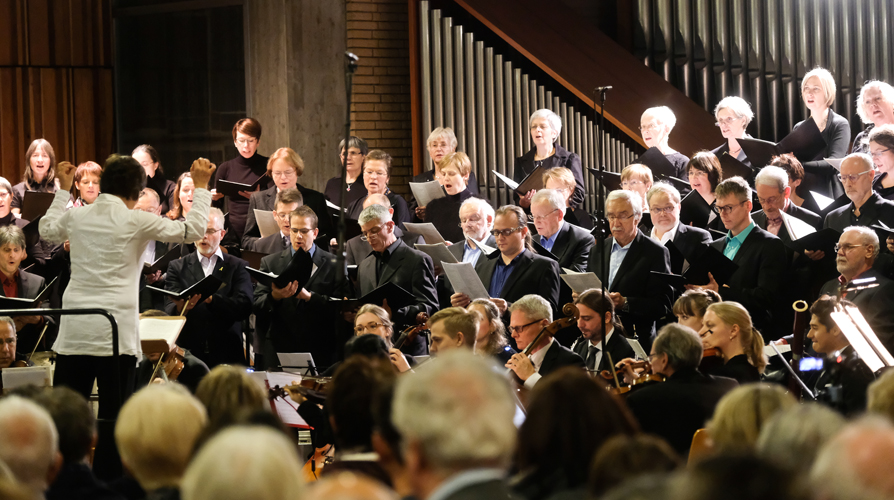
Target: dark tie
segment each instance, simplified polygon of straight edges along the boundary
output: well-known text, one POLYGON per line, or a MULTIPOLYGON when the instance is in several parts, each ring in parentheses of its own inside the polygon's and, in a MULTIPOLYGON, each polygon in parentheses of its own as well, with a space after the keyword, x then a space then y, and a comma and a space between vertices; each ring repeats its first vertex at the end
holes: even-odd
POLYGON ((587 358, 586 363, 588 370, 595 370, 597 366, 595 366, 597 354, 600 350, 599 347, 595 346, 591 344, 588 349, 588 354, 587 358))
POLYGON ((285 235, 283 235, 283 248, 286 249, 290 247, 290 240, 289 236, 285 235))

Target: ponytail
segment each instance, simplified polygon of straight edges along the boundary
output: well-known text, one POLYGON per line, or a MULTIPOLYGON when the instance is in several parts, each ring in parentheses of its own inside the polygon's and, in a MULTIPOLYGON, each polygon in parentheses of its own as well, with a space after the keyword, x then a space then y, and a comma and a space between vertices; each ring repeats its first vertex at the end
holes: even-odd
POLYGON ((762 336, 757 330, 752 328, 750 331, 750 341, 746 346, 745 343, 746 339, 742 338, 743 344, 743 349, 749 362, 756 367, 759 373, 763 373, 768 362, 763 350, 764 348, 764 341, 762 336))

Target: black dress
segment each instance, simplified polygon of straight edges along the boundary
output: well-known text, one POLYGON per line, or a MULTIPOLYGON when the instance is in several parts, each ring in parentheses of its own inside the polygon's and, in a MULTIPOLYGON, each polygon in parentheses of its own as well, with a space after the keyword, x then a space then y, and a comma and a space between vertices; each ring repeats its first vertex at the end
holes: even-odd
MULTIPOLYGON (((218 167, 215 177, 215 186, 218 179, 247 184, 252 184, 267 172, 268 158, 257 153, 248 160, 240 155, 223 163, 218 167)), ((236 241, 240 241, 244 235, 249 207, 249 200, 237 195, 237 197, 226 197, 230 232, 236 241)), ((260 192, 268 189, 272 184, 272 179, 268 178, 260 184, 260 192)))
POLYGON ((691 159, 679 152, 675 152, 670 154, 665 155, 665 157, 674 167, 676 171, 676 177, 689 183, 687 166, 690 160, 691 159))
MULTIPOLYGON (((364 184, 361 175, 352 184, 348 186, 345 195, 345 207, 349 206, 354 202, 358 200, 363 199, 369 194, 364 184)), ((340 205, 341 194, 342 177, 333 177, 328 180, 323 195, 331 202, 336 205, 340 205)))
POLYGON ((894 201, 894 186, 886 188, 882 186, 882 181, 887 175, 887 173, 882 173, 875 178, 872 185, 872 189, 880 196, 885 199, 894 201))
MULTIPOLYGON (((402 229, 404 229, 403 224, 412 220, 406 200, 401 196, 395 193, 388 188, 384 195, 390 200, 394 212, 392 220, 402 229)), ((364 198, 357 200, 347 207, 346 217, 357 221, 363 210, 364 198)))
POLYGON ((726 363, 709 368, 704 372, 710 375, 730 378, 735 380, 742 384, 760 381, 760 374, 757 368, 750 364, 745 354, 740 354, 729 359, 726 363))

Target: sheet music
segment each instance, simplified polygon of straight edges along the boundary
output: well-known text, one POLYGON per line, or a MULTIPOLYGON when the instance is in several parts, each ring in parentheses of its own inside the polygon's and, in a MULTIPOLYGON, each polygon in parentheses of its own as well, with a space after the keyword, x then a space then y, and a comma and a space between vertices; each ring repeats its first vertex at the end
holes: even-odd
POLYGON ((264 210, 254 209, 255 218, 262 238, 280 232, 279 227, 274 218, 273 212, 264 210))
POLYGON ((582 272, 575 271, 571 269, 565 268, 561 268, 561 269, 564 274, 570 275, 574 275, 583 274, 582 272))
POLYGON ((445 243, 445 239, 441 235, 432 223, 413 223, 407 222, 403 224, 407 232, 421 235, 427 244, 433 245, 439 243, 445 243))
POLYGON ((409 185, 419 207, 426 207, 432 201, 446 196, 445 192, 438 181, 435 180, 422 183, 410 182, 409 185))
MULTIPOLYGON (((308 427, 307 421, 306 423, 296 410, 299 405, 287 396, 287 401, 278 397, 271 401, 274 409, 280 418, 286 425, 294 427, 308 427)), ((299 381, 302 377, 296 374, 288 372, 265 372, 267 384, 272 388, 278 385, 282 387, 292 384, 293 381, 299 381)))
POLYGON ((486 245, 482 242, 480 242, 472 238, 467 238, 470 240, 486 255, 488 255, 495 251, 496 249, 492 247, 490 247, 486 245))
POLYGON ((316 367, 311 353, 307 352, 297 352, 295 353, 277 353, 277 355, 280 365, 287 368, 298 369, 303 372, 308 367, 316 367))
MULTIPOLYGON (((773 349, 773 346, 769 345, 765 345, 763 349, 765 356, 769 357, 776 356, 777 354, 776 350, 773 349)), ((790 352, 792 347, 788 344, 777 344, 776 346, 779 350, 780 353, 790 352)))
POLYGON ((626 340, 633 350, 638 359, 643 360, 649 360, 648 356, 644 349, 638 341, 637 339, 627 338, 626 340))
POLYGON ((45 366, 6 368, 2 369, 2 380, 4 392, 20 387, 30 385, 34 385, 38 387, 52 387, 52 380, 51 367, 47 365, 45 366))
POLYGON ((465 294, 472 300, 480 298, 490 298, 488 291, 475 271, 471 263, 464 262, 462 263, 442 263, 442 267, 456 292, 465 294))
POLYGON ((834 199, 825 196, 814 191, 810 191, 810 193, 814 198, 820 210, 823 210, 835 201, 834 199))
POLYGON ((793 242, 803 237, 816 232, 816 228, 805 222, 793 216, 789 215, 784 212, 780 211, 785 226, 793 242))
POLYGON ((519 184, 513 180, 499 173, 495 170, 491 170, 496 176, 496 177, 509 187, 513 191, 517 190, 519 184))
POLYGON ((589 272, 588 273, 566 274, 559 275, 573 291, 580 294, 587 290, 595 288, 601 288, 601 282, 595 273, 589 272))
POLYGON ((415 248, 429 255, 435 264, 439 265, 442 263, 456 263, 458 262, 454 255, 450 253, 447 247, 444 243, 439 243, 431 245, 427 244, 419 244, 415 244, 415 248))
MULTIPOLYGON (((871 346, 868 340, 860 330, 855 322, 846 313, 839 309, 831 313, 830 316, 859 356, 873 373, 886 366, 882 359, 871 346)), ((866 332, 875 336, 871 329, 866 325, 866 332)))
POLYGON ((836 159, 828 158, 823 158, 823 160, 830 164, 835 169, 840 172, 840 166, 843 160, 843 158, 836 159))
POLYGON ((139 319, 139 335, 143 351, 154 352, 163 352, 157 348, 152 346, 162 343, 168 348, 165 352, 170 351, 180 334, 187 318, 179 316, 147 317, 139 319))
POLYGON ((342 209, 342 208, 328 200, 326 200, 326 203, 327 207, 337 211, 340 210, 347 212, 347 208, 342 209))

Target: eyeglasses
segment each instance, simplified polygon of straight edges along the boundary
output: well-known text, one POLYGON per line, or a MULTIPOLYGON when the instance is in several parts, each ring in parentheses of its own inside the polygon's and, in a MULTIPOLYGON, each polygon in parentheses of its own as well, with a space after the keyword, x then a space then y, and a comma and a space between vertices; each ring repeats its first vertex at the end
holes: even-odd
POLYGON ((661 124, 653 123, 648 125, 642 126, 639 127, 640 131, 643 132, 649 130, 658 130, 661 128, 661 124))
POLYGON ((368 169, 364 171, 364 174, 370 177, 376 176, 379 177, 386 177, 387 173, 383 171, 376 171, 368 169))
POLYGON ((725 206, 714 206, 713 208, 715 212, 721 215, 731 214, 734 209, 745 204, 748 200, 736 204, 725 206))
POLYGON ((877 158, 881 157, 884 153, 888 152, 892 149, 888 149, 880 150, 875 152, 871 152, 870 155, 873 158, 877 158))
POLYGON ((874 171, 872 170, 868 170, 857 174, 853 174, 849 175, 843 174, 837 174, 838 179, 842 182, 848 182, 853 183, 857 181, 860 177, 874 171))
POLYGON ((495 229, 490 232, 495 238, 499 236, 507 237, 514 233, 522 230, 524 226, 518 226, 520 227, 499 230, 495 229))
POLYGON ((371 236, 378 236, 379 234, 384 228, 387 222, 373 227, 367 231, 361 231, 361 240, 368 241, 371 236))
POLYGON ((541 321, 543 320, 536 320, 527 324, 519 326, 510 326, 509 328, 512 333, 516 333, 517 334, 521 333, 524 329, 532 325, 541 321))
POLYGON ((309 228, 299 228, 293 227, 289 229, 291 233, 301 233, 302 235, 306 235, 313 231, 315 229, 309 228))
POLYGON ((650 211, 655 214, 668 214, 672 213, 675 209, 676 207, 672 205, 673 206, 663 207, 650 207, 650 211))
POLYGON ((630 188, 645 184, 644 183, 644 182, 637 180, 630 180, 626 181, 622 181, 621 183, 621 187, 625 189, 630 188))
POLYGON ((822 89, 819 87, 814 87, 804 87, 802 90, 802 94, 807 95, 818 95, 822 93, 822 89))
POLYGON ((561 209, 555 209, 544 215, 538 216, 531 215, 529 216, 530 220, 534 221, 535 222, 541 222, 554 213, 560 210, 561 209))
POLYGON ((651 365, 652 362, 652 359, 661 355, 663 353, 652 353, 647 356, 647 359, 651 365))
POLYGON ((618 215, 612 214, 607 214, 606 217, 609 221, 616 221, 627 220, 634 217, 635 214, 631 214, 627 215, 623 214, 618 215))
POLYGON ((725 119, 720 119, 719 118, 717 122, 715 122, 715 126, 720 127, 724 125, 728 126, 743 118, 739 117, 730 117, 725 119))
POLYGON ((694 178, 705 177, 708 175, 706 172, 700 170, 694 169, 690 169, 688 174, 690 178, 694 178))
POLYGON ((482 221, 481 217, 471 217, 467 219, 461 219, 459 226, 459 227, 463 227, 464 225, 473 224, 477 224, 482 221))
MULTIPOLYGON (((363 154, 359 152, 351 151, 350 150, 347 154, 347 155, 352 157, 359 156, 363 156, 363 154)), ((345 156, 344 152, 343 152, 338 155, 342 158, 346 157, 345 156)))
POLYGON ((763 199, 765 198, 758 197, 759 203, 762 205, 775 205, 778 200, 779 200, 779 196, 774 196, 769 198, 763 199))
POLYGON ((251 137, 253 138, 241 139, 237 139, 235 142, 238 144, 243 146, 249 144, 253 144, 258 141, 256 140, 258 139, 251 137))
POLYGON ((841 252, 846 253, 853 249, 860 247, 867 246, 864 244, 837 244, 834 246, 834 250, 837 254, 841 252))
POLYGON ((278 177, 285 178, 293 176, 297 176, 295 171, 290 169, 291 170, 279 171, 272 171, 271 173, 271 177, 278 177))
POLYGON ((206 229, 204 234, 207 236, 212 236, 217 233, 223 230, 224 229, 206 229))
POLYGON ((365 325, 359 325, 354 328, 355 333, 360 334, 366 331, 373 331, 385 325, 382 323, 373 322, 365 325))
POLYGON ((6 198, 10 196, 11 194, 7 191, 3 191, 1 192, 0 193, 0 198, 6 198))

